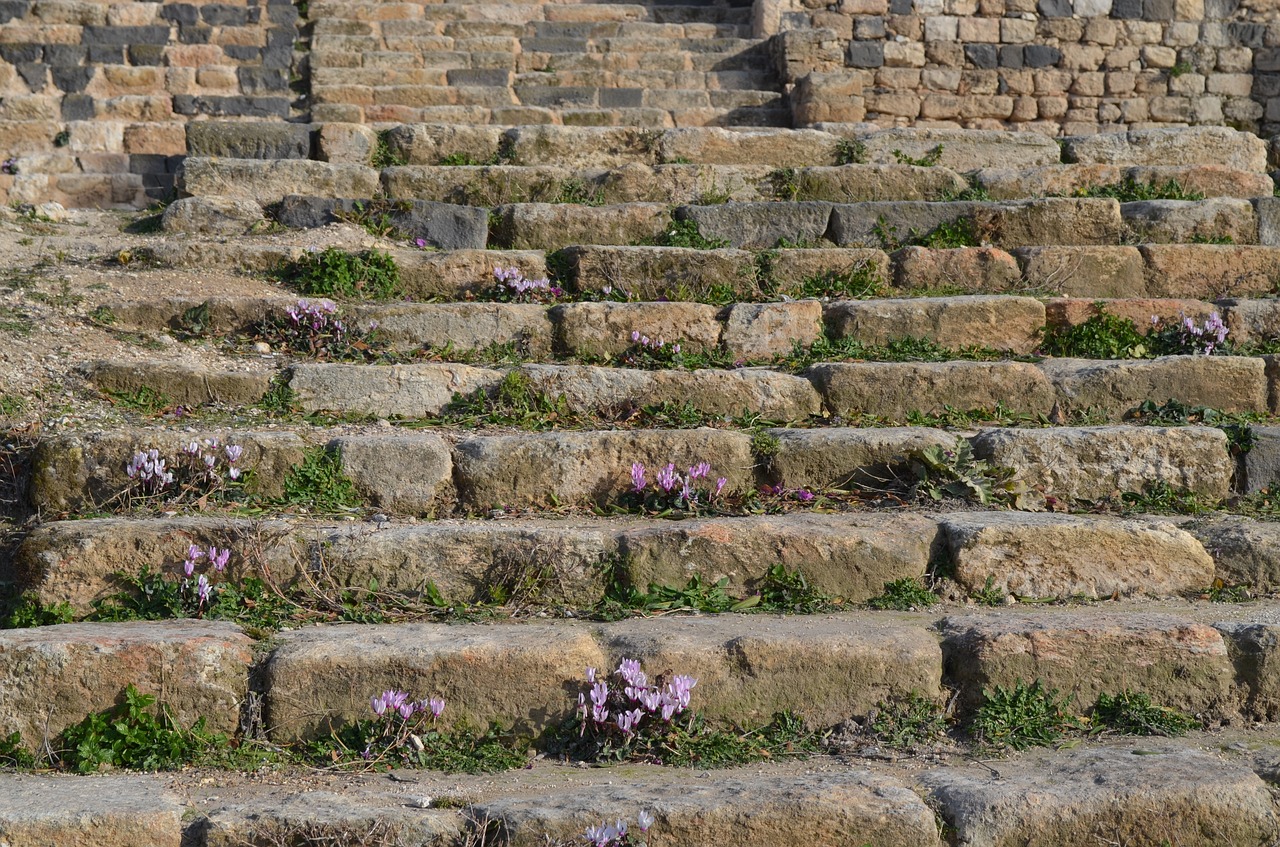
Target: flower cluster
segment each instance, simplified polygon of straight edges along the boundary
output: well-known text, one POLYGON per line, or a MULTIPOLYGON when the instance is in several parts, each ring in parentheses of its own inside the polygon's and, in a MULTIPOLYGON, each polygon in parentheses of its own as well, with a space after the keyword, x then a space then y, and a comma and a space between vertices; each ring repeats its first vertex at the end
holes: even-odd
POLYGON ((667 343, 662 337, 652 338, 636 329, 630 333, 631 346, 620 357, 620 366, 648 369, 679 367, 683 365, 682 348, 680 343, 667 343))
POLYGON ((160 495, 180 501, 189 496, 198 498, 218 493, 240 480, 243 471, 239 464, 243 454, 243 447, 236 445, 223 445, 216 437, 199 441, 192 441, 181 449, 176 456, 162 456, 155 447, 135 453, 124 468, 131 485, 125 493, 126 497, 138 496, 149 497, 160 495))
POLYGON ((0 174, 13 175, 18 173, 18 159, 10 157, 0 162, 0 174))
POLYGON ((664 685, 651 684, 637 660, 623 659, 612 676, 616 677, 612 686, 607 678, 597 678, 596 668, 587 668, 588 691, 579 694, 577 712, 580 736, 591 733, 596 737, 614 738, 624 747, 637 735, 665 732, 669 724, 689 708, 692 690, 697 684, 697 679, 683 675, 675 675, 664 685))
POLYGON ((188 548, 182 567, 183 577, 181 585, 181 594, 184 607, 188 613, 198 616, 216 600, 217 588, 207 573, 196 574, 196 570, 203 564, 207 564, 213 574, 220 575, 224 573, 232 553, 231 548, 221 548, 211 545, 206 549, 192 543, 188 548))
POLYGON ((167 459, 161 457, 157 449, 151 449, 135 453, 126 466, 126 473, 129 478, 143 494, 153 494, 158 493, 174 482, 174 473, 167 469, 167 459))
POLYGON ((764 485, 760 490, 761 494, 782 499, 789 499, 804 504, 812 503, 818 496, 806 488, 790 489, 782 485, 764 485))
POLYGON ((528 279, 519 268, 513 267, 508 268, 498 267, 493 270, 495 284, 489 293, 489 299, 502 302, 541 303, 551 303, 564 296, 564 289, 552 284, 548 278, 528 279))
POLYGON ((669 463, 659 469, 651 481, 648 476, 649 472, 644 463, 634 462, 631 466, 631 486, 629 494, 639 502, 640 507, 660 511, 671 509, 694 510, 701 505, 708 505, 720 499, 727 482, 727 478, 719 477, 711 484, 711 465, 703 460, 687 468, 685 474, 677 473, 675 463, 669 463))
POLYGON ((1169 328, 1161 328, 1161 322, 1157 316, 1152 317, 1152 326, 1157 328, 1162 346, 1174 353, 1189 353, 1193 355, 1212 355, 1215 349, 1223 345, 1229 331, 1218 312, 1214 311, 1205 321, 1203 325, 1197 325, 1193 319, 1183 314, 1179 323, 1169 328))
MULTIPOLYGON (((627 823, 619 818, 615 823, 611 824, 606 823, 591 827, 586 830, 584 835, 587 841, 594 847, 635 847, 644 843, 643 840, 636 840, 633 834, 629 833, 627 823)), ((643 809, 638 813, 637 828, 641 834, 647 833, 654 823, 654 816, 649 812, 643 809)))
POLYGON ((402 720, 409 720, 414 714, 429 712, 433 721, 438 720, 443 712, 446 702, 441 698, 431 698, 427 700, 417 701, 411 699, 407 692, 392 689, 384 691, 381 695, 371 698, 371 708, 376 716, 392 719, 398 715, 402 720))
POLYGON ((411 765, 423 763, 424 757, 442 738, 436 726, 445 708, 445 701, 439 697, 417 700, 405 691, 390 688, 369 700, 374 719, 362 722, 355 728, 360 746, 354 747, 366 762, 381 761, 391 756, 411 765))
POLYGON ((364 360, 376 341, 377 322, 372 320, 364 333, 350 326, 339 317, 339 306, 326 299, 313 300, 301 299, 286 308, 283 317, 278 314, 268 315, 258 327, 258 336, 273 347, 302 354, 312 358, 337 360, 348 359, 364 360))

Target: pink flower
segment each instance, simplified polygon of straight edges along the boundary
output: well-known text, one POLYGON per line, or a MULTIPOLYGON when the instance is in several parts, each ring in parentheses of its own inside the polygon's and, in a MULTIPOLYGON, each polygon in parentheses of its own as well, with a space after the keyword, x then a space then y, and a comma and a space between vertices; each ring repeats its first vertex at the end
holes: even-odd
POLYGON ((445 701, 441 698, 431 698, 428 702, 428 707, 431 712, 433 719, 439 719, 445 707, 445 701))
MULTIPOLYGON (((642 463, 634 462, 631 467, 632 491, 637 494, 643 492, 646 485, 646 471, 645 467, 642 463)), ((594 668, 590 671, 594 674, 594 668)))

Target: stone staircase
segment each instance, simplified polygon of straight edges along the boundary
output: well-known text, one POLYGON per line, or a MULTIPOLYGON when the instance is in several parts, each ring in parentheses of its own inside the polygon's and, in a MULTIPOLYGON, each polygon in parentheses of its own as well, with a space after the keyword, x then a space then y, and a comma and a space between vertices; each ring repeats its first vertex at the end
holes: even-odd
POLYGON ((483 4, 397 5, 326 2, 311 10, 315 18, 310 59, 313 119, 323 121, 415 123, 618 125, 654 127, 721 125, 790 126, 790 113, 773 67, 767 40, 752 37, 751 6, 607 4, 548 4, 493 6, 483 4))
MULTIPOLYGON (((293 750, 369 714, 369 697, 391 688, 444 696, 450 717, 536 739, 574 710, 573 680, 626 659, 697 678, 696 702, 710 720, 751 727, 786 709, 835 734, 824 754, 721 771, 634 765, 583 771, 550 755, 484 779, 420 771, 195 770, 150 775, 2 775, 0 831, 10 843, 183 844, 376 844, 583 843, 584 828, 654 809, 653 844, 772 844, 798 836, 834 844, 1270 844, 1275 838, 1276 606, 1280 537, 1268 500, 1278 472, 1275 282, 1280 261, 1265 144, 1249 134, 1212 128, 1071 139, 959 130, 862 131, 409 124, 319 137, 323 159, 189 157, 158 234, 117 233, 91 247, 67 225, 47 225, 40 251, 114 258, 85 290, 80 319, 118 339, 112 356, 69 355, 60 372, 84 407, 22 450, 30 470, 3 575, 37 607, 76 621, 0 631, 0 732, 41 756, 87 716, 113 707, 126 684, 161 697, 180 726, 198 720, 244 745, 293 750), (1085 712, 1099 696, 1129 691, 1195 716, 1206 728, 1184 739, 1101 736, 996 760, 964 735, 991 691, 1039 681, 1085 712), (233 550, 223 582, 261 579, 314 605, 282 628, 221 620, 93 621, 130 573, 177 573, 191 544, 233 550), (369 248, 394 257, 401 286, 389 302, 337 297, 352 331, 378 333, 381 353, 338 362, 256 338, 299 299, 282 277, 259 272, 369 248), (1046 339, 1103 315, 1202 324, 1216 312, 1227 328, 1232 354, 1089 359, 1041 355, 1046 339), (717 586, 732 598, 751 598, 781 567, 829 600, 818 612, 682 614, 660 607, 603 620, 591 609, 620 588, 717 586), (206 491, 148 500, 126 467, 134 453, 154 449, 176 467, 189 443, 235 445, 246 480, 223 501, 206 491), (633 463, 684 468, 706 461, 728 497, 695 515, 626 508, 633 463), (904 757, 867 733, 877 714, 910 696, 938 705, 954 725, 952 741, 904 757), (494 267, 553 277, 560 303, 491 301, 494 267), (941 605, 878 610, 888 584, 931 586, 941 605), (631 333, 680 344, 687 366, 654 367, 631 333), (1185 199, 1139 200, 1086 189, 1176 183, 1185 199), (299 469, 328 461, 318 490, 334 503, 296 499, 299 469), (972 456, 949 477, 925 471, 925 456, 972 456), (404 164, 371 167, 367 155, 380 143, 404 164), (441 165, 458 152, 502 165, 441 165), (163 357, 132 344, 165 337, 163 357)), ((217 129, 221 149, 280 150, 261 125, 217 129)))

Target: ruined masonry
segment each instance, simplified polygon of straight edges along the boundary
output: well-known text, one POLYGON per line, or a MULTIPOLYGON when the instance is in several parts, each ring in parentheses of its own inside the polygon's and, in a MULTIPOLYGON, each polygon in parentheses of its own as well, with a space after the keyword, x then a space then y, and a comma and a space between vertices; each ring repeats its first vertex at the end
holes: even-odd
POLYGON ((583 671, 638 658, 649 671, 696 675, 694 703, 712 719, 749 727, 789 709, 834 740, 816 757, 731 768, 579 767, 533 757, 526 768, 480 777, 431 773, 0 773, 0 843, 115 846, 583 844, 586 827, 652 810, 654 847, 1241 845, 1280 841, 1280 528, 1270 494, 1280 482, 1280 201, 1271 169, 1280 166, 1280 6, 1267 0, 768 0, 736 2, 123 2, 0 0, 0 230, 0 254, 14 274, 0 302, 0 344, 15 354, 39 342, 21 316, 53 314, 70 335, 19 388, 3 384, 11 499, 4 502, 0 587, 75 620, 0 631, 0 736, 39 756, 68 728, 118 703, 126 684, 159 697, 183 727, 198 720, 240 742, 288 748, 368 715, 370 697, 390 688, 445 698, 449 716, 534 737, 572 713, 583 671), (329 581, 329 619, 273 633, 216 620, 83 621, 142 566, 172 575, 190 544, 233 550, 228 578, 263 576, 286 591, 329 581), (1128 691, 1194 716, 1204 728, 1181 738, 1093 734, 1060 746, 994 755, 964 736, 991 690, 1039 681, 1084 716, 1101 696, 1128 691), (310 355, 253 335, 299 301, 286 270, 327 251, 383 251, 399 270, 391 298, 334 297, 353 331, 377 331, 384 357, 310 355), (615 587, 717 585, 738 599, 756 593, 779 564, 837 603, 816 614, 583 614, 615 587), (162 506, 129 504, 129 456, 152 449, 169 458, 207 437, 235 447, 254 512, 198 497, 162 506), (686 516, 619 510, 635 464, 683 469, 704 461, 746 508, 686 516), (1223 321, 1227 355, 1204 355, 1204 338, 1170 354, 1151 345, 1051 357, 1046 341, 1109 313, 1146 331, 1223 321), (389 597, 503 607, 476 620, 354 623, 333 597, 372 586, 389 597), (887 706, 915 695, 945 711, 957 741, 904 754, 867 729, 887 706), (286 478, 321 456, 358 504, 326 509, 287 502, 286 478), (503 302, 491 296, 496 267, 559 286, 559 302, 503 302), (631 333, 678 344, 700 367, 646 368, 631 333), (933 589, 940 603, 893 612, 869 604, 902 579, 933 589), (946 496, 930 500, 926 456, 961 462, 946 496), (537 401, 533 415, 493 416, 515 386, 537 401))

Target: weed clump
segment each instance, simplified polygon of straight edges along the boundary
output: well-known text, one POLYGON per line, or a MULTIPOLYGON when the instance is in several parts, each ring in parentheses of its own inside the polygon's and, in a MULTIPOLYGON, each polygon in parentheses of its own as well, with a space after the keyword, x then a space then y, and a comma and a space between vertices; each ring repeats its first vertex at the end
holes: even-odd
POLYGON ((871 609, 904 611, 927 608, 939 602, 937 596, 923 585, 919 579, 907 577, 885 583, 883 593, 879 596, 866 601, 871 609))
POLYGON ((985 744, 1017 750, 1023 750, 1033 746, 1046 746, 1055 743, 1065 735, 1083 728, 1083 721, 1068 710, 1068 698, 1060 697, 1057 689, 1045 689, 1039 679, 1029 685, 1020 679, 1010 689, 997 685, 991 690, 983 690, 984 701, 978 710, 971 727, 972 732, 976 739, 985 744))
POLYGON ((304 295, 328 297, 334 296, 374 300, 386 300, 398 296, 400 289, 399 271, 393 256, 376 250, 367 250, 357 253, 349 253, 333 246, 321 251, 307 252, 285 269, 283 276, 304 295))

